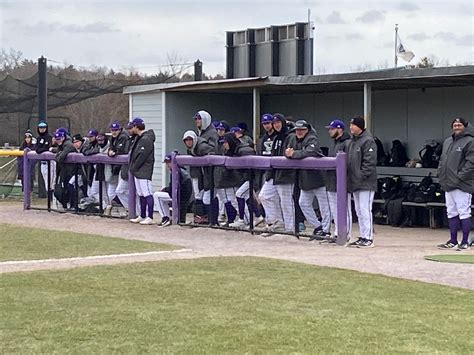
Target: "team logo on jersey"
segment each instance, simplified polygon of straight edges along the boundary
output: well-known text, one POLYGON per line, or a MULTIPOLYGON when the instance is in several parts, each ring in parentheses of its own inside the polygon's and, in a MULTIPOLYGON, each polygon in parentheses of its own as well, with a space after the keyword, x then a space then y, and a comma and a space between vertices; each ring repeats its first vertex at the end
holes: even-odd
POLYGON ((462 147, 458 146, 456 150, 456 151, 461 152, 462 151, 462 147))
POLYGON ((373 148, 368 148, 370 149, 367 151, 372 152, 375 150, 373 148))

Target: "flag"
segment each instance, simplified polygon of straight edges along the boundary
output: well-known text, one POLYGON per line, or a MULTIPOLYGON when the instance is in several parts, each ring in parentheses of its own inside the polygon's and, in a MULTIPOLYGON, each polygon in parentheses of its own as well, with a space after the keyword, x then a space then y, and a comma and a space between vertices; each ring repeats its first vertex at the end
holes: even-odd
POLYGON ((401 42, 401 40, 399 36, 397 35, 398 42, 396 51, 396 55, 397 57, 402 59, 407 62, 410 62, 414 57, 415 56, 413 52, 406 49, 405 48, 401 42))

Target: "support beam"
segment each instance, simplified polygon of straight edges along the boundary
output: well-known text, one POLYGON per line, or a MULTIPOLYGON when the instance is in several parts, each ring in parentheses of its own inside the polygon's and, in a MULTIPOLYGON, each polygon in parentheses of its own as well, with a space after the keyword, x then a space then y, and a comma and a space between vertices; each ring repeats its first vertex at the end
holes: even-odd
POLYGON ((38 60, 38 117, 38 121, 47 121, 48 106, 47 101, 47 59, 42 56, 38 60))
POLYGON ((372 130, 372 87, 371 83, 364 83, 364 117, 366 125, 366 127, 369 131, 373 133, 372 130))
POLYGON ((256 145, 257 141, 260 135, 260 90, 257 88, 253 88, 253 138, 256 145))

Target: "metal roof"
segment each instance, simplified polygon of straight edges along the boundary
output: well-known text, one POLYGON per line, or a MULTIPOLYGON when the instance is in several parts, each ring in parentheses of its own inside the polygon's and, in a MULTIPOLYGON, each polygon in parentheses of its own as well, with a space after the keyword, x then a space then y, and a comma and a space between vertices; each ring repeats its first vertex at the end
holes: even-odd
POLYGON ((362 91, 364 83, 372 83, 372 90, 379 90, 436 87, 459 86, 474 86, 474 65, 460 66, 433 68, 417 68, 413 69, 401 68, 363 72, 320 75, 310 75, 286 77, 262 77, 192 82, 185 82, 170 84, 146 85, 126 87, 124 91, 125 94, 155 91, 190 92, 242 93, 251 93, 254 88, 259 88, 262 94, 278 94, 285 93, 362 91))

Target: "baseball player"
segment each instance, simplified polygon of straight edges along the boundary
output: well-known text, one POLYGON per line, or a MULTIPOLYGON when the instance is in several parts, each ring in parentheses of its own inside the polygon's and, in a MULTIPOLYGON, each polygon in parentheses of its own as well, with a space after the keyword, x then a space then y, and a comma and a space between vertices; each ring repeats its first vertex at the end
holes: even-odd
POLYGON ((135 136, 133 144, 130 151, 130 157, 129 172, 133 175, 137 193, 140 201, 140 216, 130 220, 133 223, 138 223, 144 225, 149 225, 154 224, 153 216, 154 202, 152 187, 152 178, 155 159, 154 156, 154 149, 155 135, 152 129, 145 131, 145 123, 142 118, 137 117, 132 120, 132 131, 135 136))
MULTIPOLYGON (((154 192, 155 205, 161 217, 161 221, 157 226, 164 227, 171 225, 170 212, 170 204, 172 201, 173 192, 172 183, 172 178, 170 173, 169 185, 158 192, 154 192)), ((179 204, 180 208, 179 219, 179 223, 185 223, 186 213, 192 192, 192 182, 189 173, 183 167, 179 167, 179 204)), ((164 162, 167 168, 171 173, 172 170, 172 158, 171 154, 167 154, 164 158, 164 162)))
MULTIPOLYGON (((329 135, 332 140, 332 143, 329 148, 329 157, 336 157, 337 152, 347 152, 347 147, 350 140, 350 135, 345 132, 345 124, 341 120, 333 119, 327 127, 329 135)), ((333 217, 335 223, 334 240, 336 240, 338 235, 337 225, 337 205, 336 182, 336 174, 335 170, 328 170, 326 173, 326 189, 328 194, 332 219, 333 217)), ((351 201, 351 197, 348 193, 347 202, 347 226, 349 231, 348 236, 348 240, 350 233, 352 224, 351 201)))
POLYGON ((469 235, 471 227, 471 207, 472 195, 474 192, 474 127, 462 118, 458 117, 453 120, 451 126, 453 135, 445 140, 438 169, 438 175, 441 188, 445 191, 446 199, 447 214, 450 232, 450 240, 438 247, 445 249, 452 249, 456 247, 460 250, 464 250, 469 249, 469 235), (462 231, 462 241, 458 246, 457 232, 460 228, 462 231))
POLYGON ((365 120, 360 116, 356 116, 350 120, 350 129, 352 137, 349 143, 347 156, 348 180, 348 191, 352 193, 354 200, 355 208, 359 223, 360 237, 354 242, 348 245, 355 246, 362 248, 370 248, 374 246, 373 239, 373 225, 372 206, 375 192, 377 188, 377 174, 376 170, 377 154, 376 144, 371 134, 365 128, 365 120))
MULTIPOLYGON (((48 125, 46 121, 40 121, 37 126, 37 134, 38 132, 36 147, 36 152, 39 154, 49 151, 52 145, 52 137, 48 131, 48 125)), ((56 167, 55 161, 51 161, 50 166, 50 173, 49 188, 48 195, 52 196, 53 194, 55 177, 56 167)), ((41 161, 40 167, 42 176, 44 181, 46 190, 48 190, 48 161, 41 161)))
MULTIPOLYGON (((195 223, 200 224, 209 224, 209 216, 211 200, 211 194, 212 176, 208 167, 197 167, 193 169, 197 177, 197 178, 192 177, 193 188, 196 200, 195 201, 195 223), (201 201, 201 204, 197 204, 197 201, 201 201)), ((215 149, 208 141, 201 137, 198 137, 194 131, 188 130, 183 134, 183 142, 187 149, 188 154, 195 156, 204 156, 210 154, 214 154, 215 149)))
MULTIPOLYGON (((319 170, 300 170, 298 173, 298 182, 301 190, 299 200, 299 204, 304 215, 307 220, 314 228, 313 235, 309 240, 319 239, 321 240, 329 234, 331 219, 331 215, 328 197, 326 191, 323 172, 319 170), (313 206, 313 201, 316 196, 322 218, 322 224, 317 218, 313 206)), ((322 155, 316 131, 312 129, 311 125, 304 120, 298 120, 295 124, 294 134, 289 135, 285 145, 287 147, 285 151, 285 157, 292 159, 302 159, 308 157, 321 157, 322 155)))

